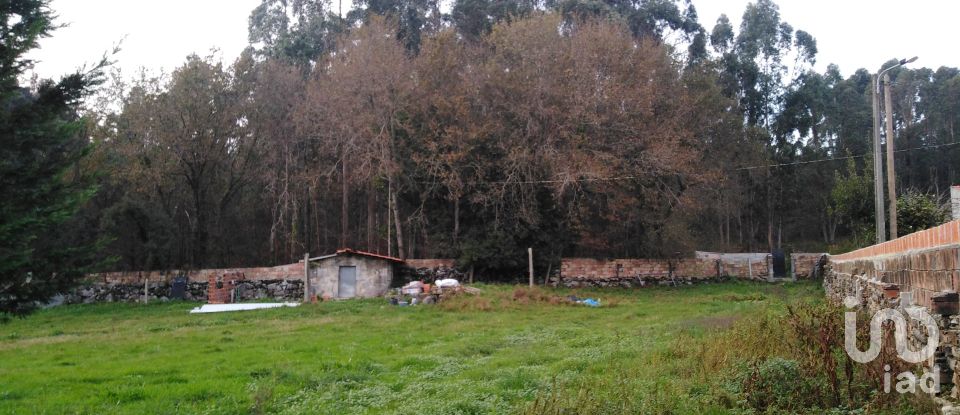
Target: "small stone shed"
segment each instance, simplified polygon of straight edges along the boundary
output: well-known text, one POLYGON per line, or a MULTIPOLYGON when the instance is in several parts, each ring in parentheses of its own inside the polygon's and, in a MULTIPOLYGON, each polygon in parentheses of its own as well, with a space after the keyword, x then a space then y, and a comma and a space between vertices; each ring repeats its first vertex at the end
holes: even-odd
POLYGON ((309 291, 308 298, 315 296, 328 296, 332 298, 354 298, 377 297, 382 295, 389 289, 397 268, 404 261, 398 258, 349 249, 342 249, 333 254, 310 258, 308 287, 309 291))

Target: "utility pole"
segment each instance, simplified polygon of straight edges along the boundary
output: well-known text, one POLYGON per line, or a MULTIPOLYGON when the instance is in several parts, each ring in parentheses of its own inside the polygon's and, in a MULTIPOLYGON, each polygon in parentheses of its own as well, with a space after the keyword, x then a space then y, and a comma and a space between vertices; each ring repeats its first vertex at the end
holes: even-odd
POLYGON ((391 229, 392 223, 392 209, 391 211, 392 203, 392 185, 388 185, 388 202, 387 217, 388 221, 387 226, 387 256, 393 256, 392 249, 392 233, 391 229))
MULTIPOLYGON (((873 132, 873 150, 875 197, 875 216, 877 244, 881 243, 886 240, 885 231, 885 218, 883 202, 883 165, 881 160, 880 143, 879 97, 879 92, 878 88, 872 88, 873 132)), ((878 84, 878 75, 873 76, 874 85, 878 84)))
POLYGON ((348 175, 347 166, 347 156, 345 146, 344 147, 344 153, 342 159, 342 187, 341 222, 341 231, 340 244, 341 248, 349 248, 348 230, 349 224, 348 214, 349 210, 349 202, 348 183, 347 179, 348 175))
POLYGON ((886 119, 886 153, 887 175, 887 181, 889 200, 889 208, 890 240, 898 238, 897 217, 897 205, 896 180, 894 162, 894 146, 895 136, 891 87, 889 74, 884 74, 883 78, 885 98, 884 101, 884 111, 886 119))
POLYGON ((874 131, 873 144, 875 193, 877 238, 878 244, 886 241, 883 200, 882 166, 880 150, 880 128, 881 124, 879 104, 880 82, 881 76, 887 84, 886 111, 890 119, 888 123, 887 156, 889 187, 891 196, 890 207, 892 239, 897 237, 896 222, 895 170, 893 166, 893 145, 892 108, 889 85, 889 79, 886 75, 888 71, 918 60, 916 56, 909 59, 902 59, 894 65, 882 70, 873 77, 873 91, 872 95, 874 124, 874 131))

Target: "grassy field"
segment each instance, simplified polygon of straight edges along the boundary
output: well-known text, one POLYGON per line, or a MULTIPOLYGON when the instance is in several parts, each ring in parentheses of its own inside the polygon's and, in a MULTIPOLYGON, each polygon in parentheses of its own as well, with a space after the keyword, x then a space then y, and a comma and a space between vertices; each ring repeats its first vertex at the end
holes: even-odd
POLYGON ((108 304, 58 307, 0 324, 0 413, 396 413, 453 414, 529 412, 536 401, 556 398, 557 393, 600 393, 576 385, 621 384, 616 375, 627 366, 631 371, 630 387, 639 390, 630 406, 656 412, 690 413, 703 411, 728 412, 714 399, 704 400, 704 391, 717 386, 700 376, 703 359, 690 352, 700 340, 721 332, 743 316, 782 311, 785 300, 819 299, 823 291, 812 282, 784 285, 731 283, 715 285, 633 290, 580 290, 575 293, 600 298, 604 307, 593 308, 552 303, 551 297, 570 294, 568 290, 525 292, 510 286, 486 286, 480 297, 464 297, 439 306, 394 307, 379 299, 332 302, 294 308, 189 316, 194 303, 108 304))

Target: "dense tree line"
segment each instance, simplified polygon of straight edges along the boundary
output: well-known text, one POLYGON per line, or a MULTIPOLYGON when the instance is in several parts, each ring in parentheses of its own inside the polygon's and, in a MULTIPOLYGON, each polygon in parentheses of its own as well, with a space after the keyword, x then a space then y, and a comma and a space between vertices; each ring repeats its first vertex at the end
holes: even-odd
MULTIPOLYGON (((116 269, 190 268, 284 263, 345 246, 404 257, 454 257, 488 275, 512 276, 510 270, 524 267, 526 246, 535 248, 541 275, 562 256, 671 256, 694 249, 736 251, 845 249, 872 242, 873 203, 871 147, 871 72, 861 69, 844 79, 835 65, 820 73, 813 69, 818 49, 813 35, 784 22, 772 0, 758 0, 748 6, 738 29, 724 16, 707 29, 688 0, 603 1, 456 0, 446 15, 435 0, 370 0, 345 13, 332 3, 308 0, 264 0, 249 19, 250 47, 229 67, 210 57, 191 56, 171 74, 113 79, 83 114, 94 151, 73 166, 78 175, 98 174, 98 191, 72 220, 74 233, 110 236, 101 256, 116 269)), ((893 69, 896 138, 899 186, 913 198, 943 194, 958 178, 955 127, 960 118, 960 72, 956 68, 924 69, 893 69)))
MULTIPOLYGON (((773 1, 760 0, 748 6, 738 29, 723 15, 709 31, 701 25, 690 2, 652 0, 633 3, 547 2, 460 0, 444 16, 435 1, 365 1, 344 15, 325 2, 265 0, 250 17, 250 48, 231 67, 195 55, 170 75, 113 85, 111 111, 100 111, 95 126, 99 152, 88 168, 110 172, 86 215, 114 239, 108 250, 128 269, 279 263, 345 246, 406 257, 455 257, 489 271, 522 266, 526 246, 536 248, 544 268, 561 255, 620 256, 668 256, 694 248, 723 250, 816 249, 864 244, 872 240, 870 73, 863 69, 844 79, 835 65, 822 74, 812 70, 818 48, 812 35, 783 22, 773 1)), ((899 149, 952 143, 958 77, 955 69, 894 70, 899 149)), ((941 194, 955 179, 956 148, 899 153, 901 188, 941 194)))

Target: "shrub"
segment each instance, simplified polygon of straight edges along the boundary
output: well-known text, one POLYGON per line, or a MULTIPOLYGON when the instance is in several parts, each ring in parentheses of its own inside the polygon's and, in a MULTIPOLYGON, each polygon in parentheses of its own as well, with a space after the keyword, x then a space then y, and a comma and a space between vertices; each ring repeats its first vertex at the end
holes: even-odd
POLYGON ((798 412, 802 410, 820 407, 817 397, 817 392, 816 378, 805 377, 801 370, 799 361, 775 357, 751 364, 742 364, 738 365, 730 385, 733 392, 743 398, 742 405, 760 412, 776 412, 781 411, 798 412))
POLYGON ((897 215, 898 231, 899 235, 905 235, 937 226, 949 220, 950 213, 946 207, 941 201, 939 196, 912 190, 898 197, 897 215))

